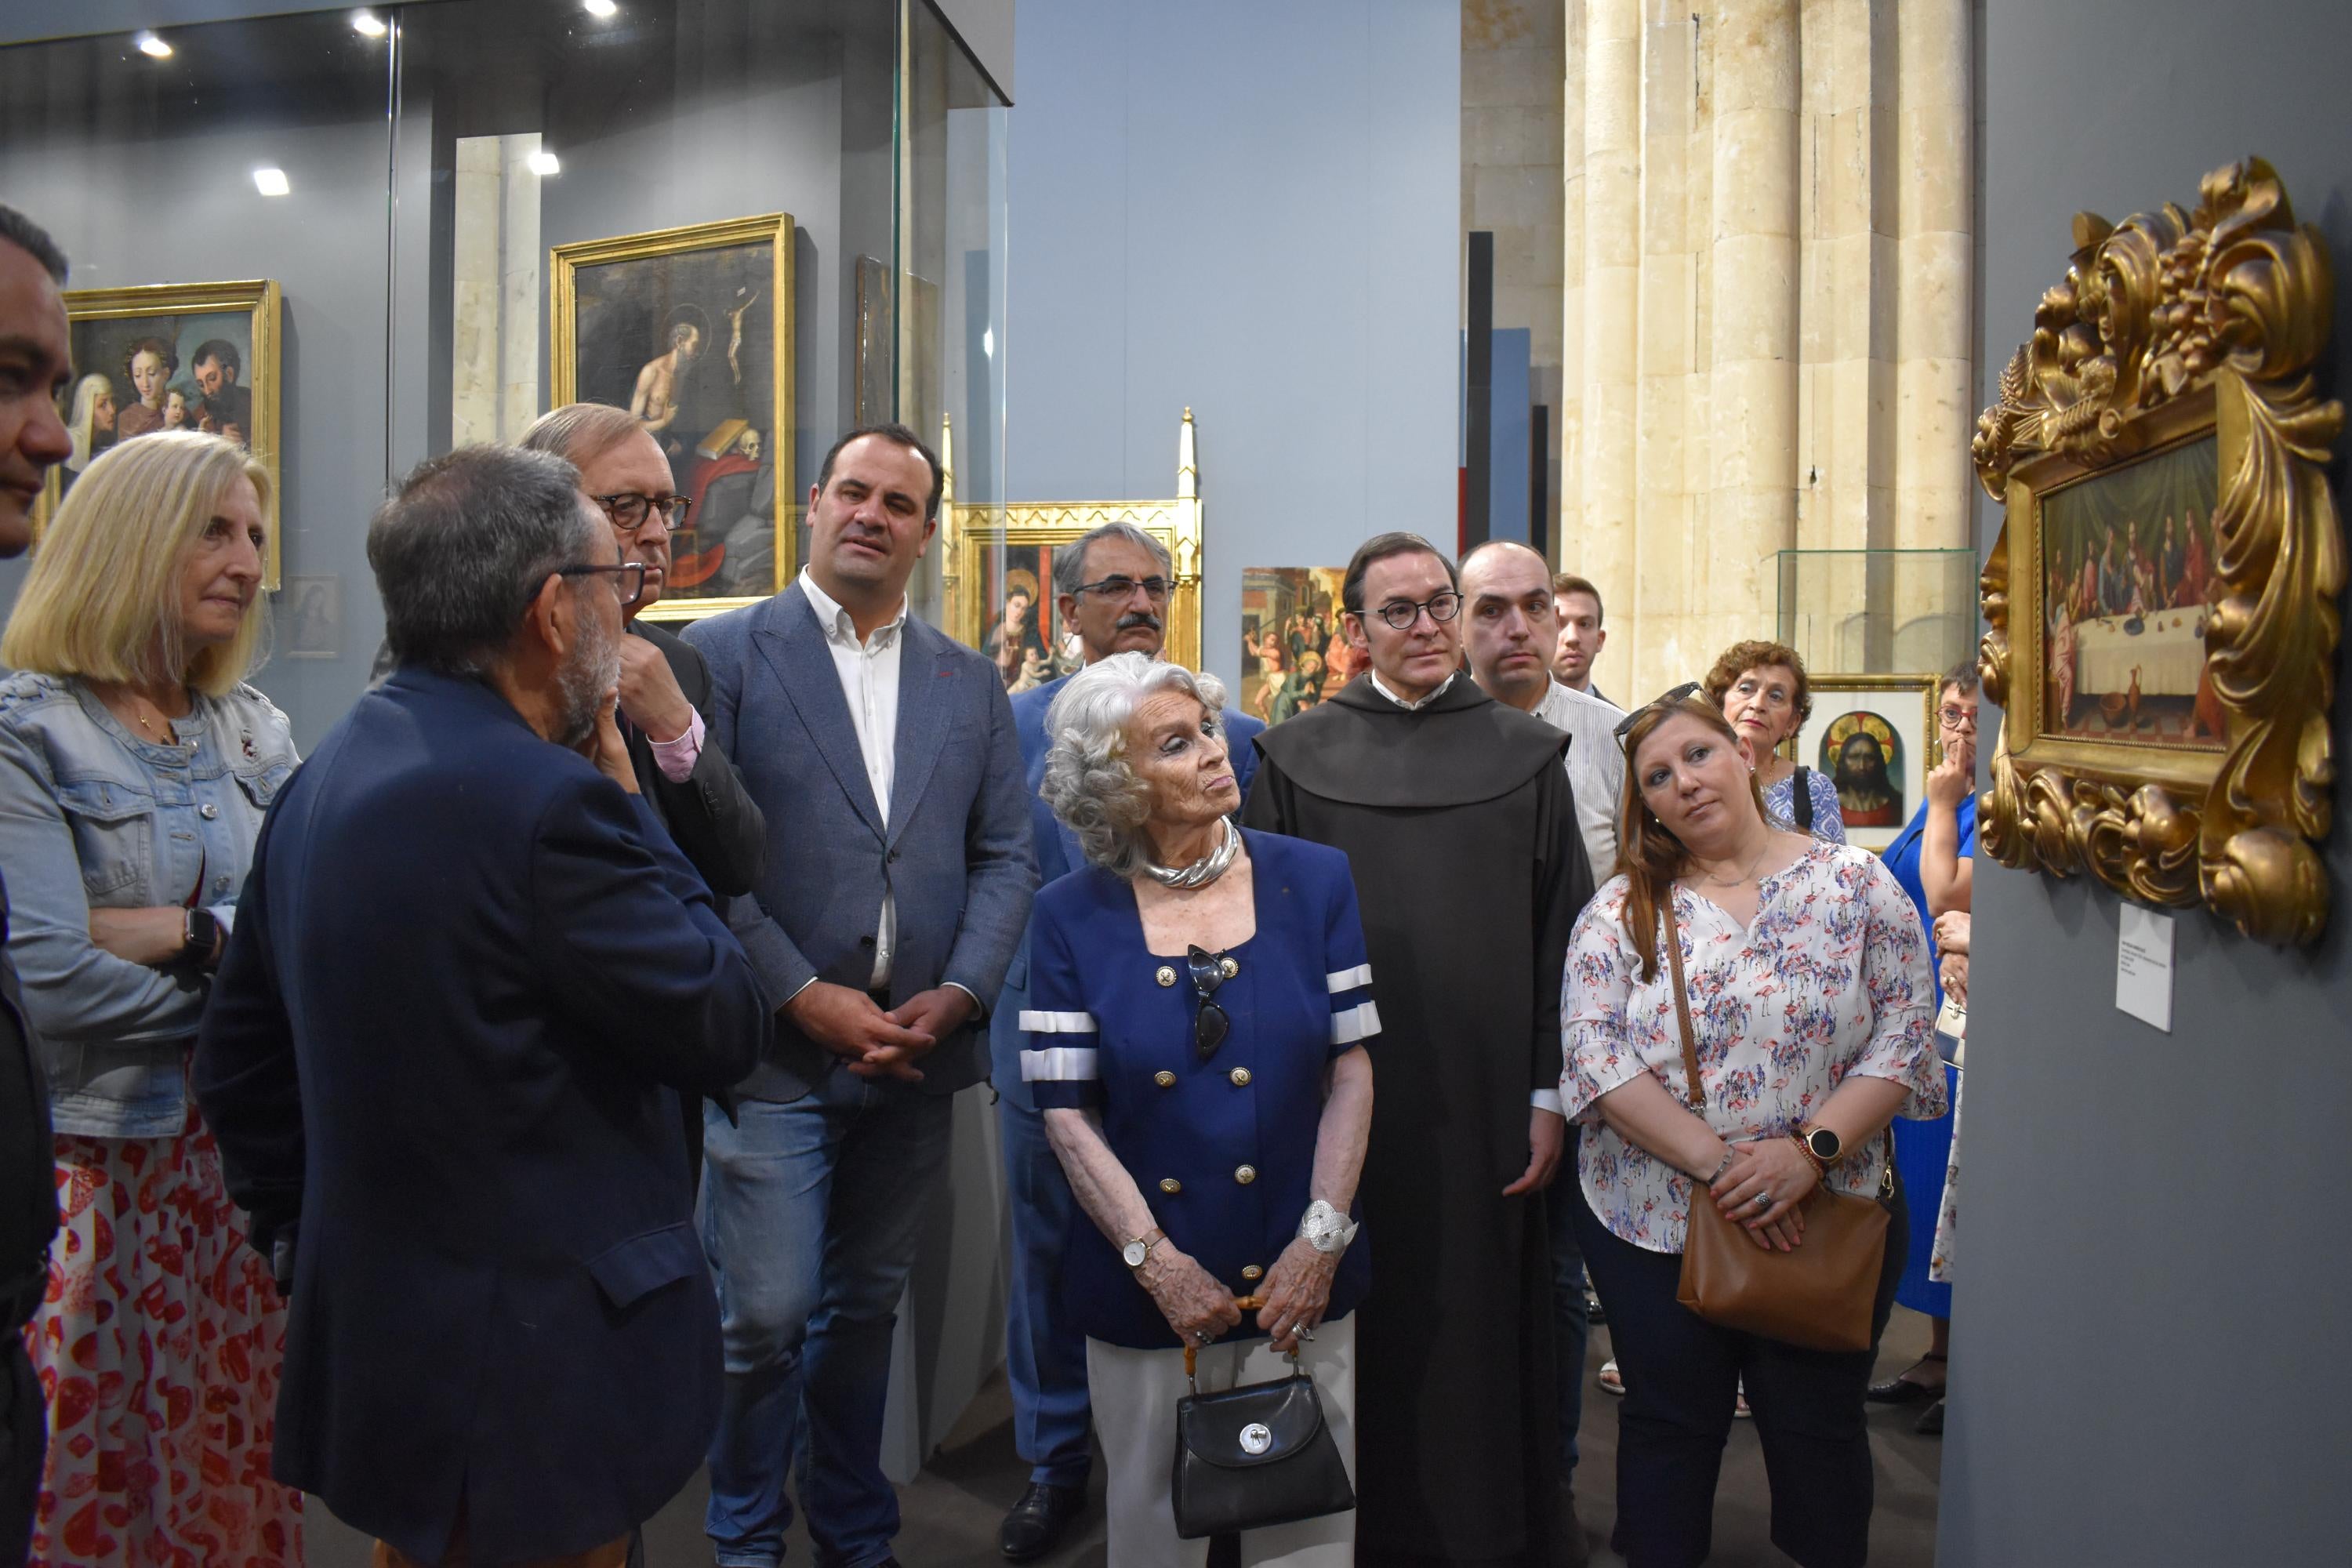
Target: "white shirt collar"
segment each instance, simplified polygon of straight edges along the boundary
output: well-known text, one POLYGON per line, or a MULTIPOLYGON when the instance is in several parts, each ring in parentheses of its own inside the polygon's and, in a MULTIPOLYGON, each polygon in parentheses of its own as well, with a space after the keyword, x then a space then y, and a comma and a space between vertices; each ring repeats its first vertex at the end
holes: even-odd
POLYGON ((904 626, 908 612, 908 602, 903 595, 896 615, 890 621, 877 628, 870 639, 861 639, 847 611, 817 585, 805 566, 797 578, 829 640, 841 641, 851 647, 866 646, 868 641, 877 647, 904 626))
POLYGON ((1381 680, 1376 670, 1369 672, 1371 685, 1383 697, 1396 705, 1409 711, 1419 711, 1448 689, 1461 672, 1457 668, 1445 680, 1420 700, 1409 700, 1399 696, 1381 680))

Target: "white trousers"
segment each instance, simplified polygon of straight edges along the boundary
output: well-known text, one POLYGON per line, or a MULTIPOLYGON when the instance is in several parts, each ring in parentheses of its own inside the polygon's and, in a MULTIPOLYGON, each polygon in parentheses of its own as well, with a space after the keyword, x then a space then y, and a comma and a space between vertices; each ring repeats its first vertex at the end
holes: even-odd
MULTIPOLYGON (((1108 1568, 1205 1568, 1209 1541, 1181 1541, 1176 1534, 1170 1482, 1175 1456, 1177 1404, 1188 1392, 1181 1349, 1140 1351, 1087 1340, 1089 1389, 1096 1433, 1107 1460, 1108 1568)), ((1300 1363, 1317 1387, 1328 1427, 1352 1481, 1355 1475, 1355 1315, 1316 1328, 1314 1342, 1301 1344, 1300 1363)), ((1244 1532, 1240 1537, 1242 1568, 1350 1568, 1354 1558, 1355 1512, 1348 1512, 1244 1532)), ((1211 1346, 1197 1356, 1198 1383, 1204 1393, 1288 1376, 1291 1363, 1263 1339, 1211 1346)))

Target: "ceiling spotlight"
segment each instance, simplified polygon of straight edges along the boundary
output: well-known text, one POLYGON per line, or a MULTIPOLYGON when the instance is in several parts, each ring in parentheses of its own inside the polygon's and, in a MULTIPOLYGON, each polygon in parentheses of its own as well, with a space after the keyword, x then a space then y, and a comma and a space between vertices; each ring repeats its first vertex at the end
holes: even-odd
POLYGON ((134 43, 141 52, 152 58, 159 59, 171 58, 174 52, 173 47, 152 31, 139 33, 135 37, 134 43))
POLYGON ((257 168, 253 173, 254 183, 259 193, 266 196, 283 196, 290 194, 290 184, 285 172, 279 168, 272 166, 257 168))
POLYGON ((527 164, 532 174, 542 176, 551 176, 559 174, 561 167, 558 155, 544 150, 536 150, 528 154, 527 164))
POLYGON ((387 25, 371 10, 362 9, 352 13, 352 24, 355 32, 370 39, 381 38, 386 36, 388 29, 387 25))
POLYGON ((590 15, 600 19, 611 18, 618 12, 617 0, 583 0, 583 9, 590 15))

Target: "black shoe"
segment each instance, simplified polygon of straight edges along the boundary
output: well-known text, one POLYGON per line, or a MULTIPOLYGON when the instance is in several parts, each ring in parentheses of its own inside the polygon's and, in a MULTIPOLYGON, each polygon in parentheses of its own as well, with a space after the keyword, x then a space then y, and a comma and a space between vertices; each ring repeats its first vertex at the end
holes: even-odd
MULTIPOLYGON (((1898 1374, 1885 1382, 1873 1384, 1866 1389, 1865 1397, 1869 1402, 1899 1405, 1906 1405, 1939 1398, 1943 1392, 1941 1384, 1929 1385, 1898 1374)), ((1942 1363, 1946 1358, 1930 1353, 1925 1354, 1906 1372, 1916 1370, 1928 1362, 1942 1363)))
POLYGON ((1606 1314, 1598 1295, 1588 1291, 1586 1295, 1586 1314, 1589 1324, 1601 1325, 1606 1322, 1606 1314))
POLYGON ((1085 1510, 1087 1495, 1084 1488, 1033 1482, 1004 1519, 1000 1532, 1000 1549, 1004 1558, 1014 1563, 1027 1563, 1052 1551, 1060 1542, 1070 1523, 1085 1510))
POLYGON ((1944 1431, 1946 1401, 1939 1397, 1915 1423, 1914 1429, 1916 1434, 1941 1437, 1944 1431))

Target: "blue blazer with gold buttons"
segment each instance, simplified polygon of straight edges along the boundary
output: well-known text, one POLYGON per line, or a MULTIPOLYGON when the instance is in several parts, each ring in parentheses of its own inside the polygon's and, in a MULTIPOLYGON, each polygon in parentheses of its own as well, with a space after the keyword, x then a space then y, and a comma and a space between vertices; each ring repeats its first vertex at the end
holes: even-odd
MULTIPOLYGON (((1354 886, 1345 853, 1297 838, 1245 830, 1254 879, 1256 932, 1227 952, 1235 967, 1214 995, 1232 1021, 1229 1035, 1205 1062, 1195 1050, 1196 996, 1184 955, 1150 952, 1130 885, 1100 868, 1087 866, 1045 887, 1033 909, 1029 1006, 1021 1013, 1023 1075, 1039 1107, 1097 1110, 1108 1145, 1139 1184, 1161 1230, 1238 1297, 1252 1293, 1292 1238, 1311 1200, 1310 1183, 1328 1064, 1380 1030, 1354 886)), ((1133 1349, 1175 1348, 1181 1342, 1092 1219, 1074 1210, 1062 1289, 1074 1321, 1087 1336, 1133 1349)), ((1360 1302, 1368 1280, 1370 1226, 1346 1249, 1335 1277, 1327 1321, 1342 1316, 1360 1302)), ((1228 1339, 1262 1337, 1250 1313, 1228 1339)))

